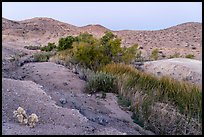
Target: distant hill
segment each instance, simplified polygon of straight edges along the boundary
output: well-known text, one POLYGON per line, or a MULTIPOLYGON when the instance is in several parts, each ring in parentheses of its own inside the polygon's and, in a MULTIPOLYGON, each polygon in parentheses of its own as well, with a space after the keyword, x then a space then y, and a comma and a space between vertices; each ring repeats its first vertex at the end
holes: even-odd
POLYGON ((15 21, 7 19, 2 17, 2 36, 3 42, 8 41, 12 41, 16 42, 17 41, 23 43, 31 43, 40 45, 41 44, 45 44, 49 42, 57 42, 60 37, 65 37, 68 35, 77 35, 81 33, 86 32, 90 33, 97 37, 101 37, 105 31, 111 31, 115 34, 122 39, 122 46, 130 46, 134 44, 134 43, 138 43, 141 48, 144 56, 149 55, 154 48, 158 48, 160 51, 160 56, 167 57, 177 52, 183 55, 192 54, 196 55, 196 59, 202 59, 201 53, 202 49, 202 23, 192 22, 185 23, 170 27, 165 29, 159 30, 149 31, 147 30, 143 31, 133 30, 129 30, 113 31, 98 24, 94 25, 90 25, 79 27, 66 23, 61 22, 50 18, 35 18, 19 21, 15 21))

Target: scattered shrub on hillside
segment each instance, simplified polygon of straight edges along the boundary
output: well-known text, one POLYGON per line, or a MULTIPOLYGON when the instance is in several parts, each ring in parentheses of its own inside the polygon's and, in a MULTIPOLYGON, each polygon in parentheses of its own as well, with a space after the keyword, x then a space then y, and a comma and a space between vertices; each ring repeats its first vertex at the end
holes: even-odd
POLYGON ((41 51, 46 51, 47 52, 51 51, 56 48, 56 47, 55 43, 48 43, 48 45, 43 47, 41 47, 41 51))
POLYGON ((193 59, 195 56, 193 54, 189 54, 184 57, 187 58, 193 59))
POLYGON ((181 53, 176 53, 178 52, 174 53, 172 56, 171 54, 169 58, 177 58, 181 57, 180 54, 181 53))
POLYGON ((157 60, 159 56, 159 50, 157 49, 153 49, 155 50, 152 50, 151 56, 150 56, 153 60, 157 60))
POLYGON ((24 46, 24 48, 31 50, 40 50, 42 48, 39 46, 34 46, 30 45, 28 46, 24 46))
POLYGON ((104 93, 111 92, 115 92, 116 90, 116 79, 113 75, 104 73, 102 72, 96 72, 90 80, 89 80, 87 85, 85 89, 86 92, 89 93, 104 92, 104 93))

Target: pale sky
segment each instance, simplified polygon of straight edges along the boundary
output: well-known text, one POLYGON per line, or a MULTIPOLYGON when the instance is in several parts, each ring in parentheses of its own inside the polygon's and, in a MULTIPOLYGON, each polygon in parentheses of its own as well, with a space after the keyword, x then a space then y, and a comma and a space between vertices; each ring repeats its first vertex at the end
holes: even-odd
POLYGON ((166 28, 183 23, 190 22, 198 22, 202 23, 202 2, 2 2, 2 17, 13 20, 20 20, 29 19, 35 17, 48 17, 77 26, 84 26, 90 24, 99 24, 104 26, 112 30, 122 30, 126 29, 133 30, 157 30, 166 28))

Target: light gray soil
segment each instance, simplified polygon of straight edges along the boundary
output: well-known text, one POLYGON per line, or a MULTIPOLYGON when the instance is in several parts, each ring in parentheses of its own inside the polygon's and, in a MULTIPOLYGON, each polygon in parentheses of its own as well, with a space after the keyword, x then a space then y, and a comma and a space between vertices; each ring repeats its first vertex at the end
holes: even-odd
POLYGON ((178 80, 182 80, 187 81, 194 84, 202 86, 202 61, 193 59, 183 58, 174 58, 170 59, 166 59, 160 60, 155 61, 145 62, 143 68, 145 72, 151 73, 157 76, 162 76, 166 75, 176 79, 178 80))

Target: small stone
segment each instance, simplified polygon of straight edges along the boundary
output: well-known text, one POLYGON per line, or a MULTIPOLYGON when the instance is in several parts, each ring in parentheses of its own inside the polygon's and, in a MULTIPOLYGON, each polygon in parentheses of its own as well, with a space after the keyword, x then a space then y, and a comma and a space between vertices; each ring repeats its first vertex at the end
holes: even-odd
POLYGON ((97 98, 101 98, 102 95, 100 94, 95 94, 96 99, 97 98))
POLYGON ((73 73, 78 74, 77 69, 74 67, 72 70, 73 73))
POLYGON ((69 84, 67 82, 63 82, 64 87, 65 86, 69 84))
POLYGON ((67 102, 67 100, 65 98, 61 98, 60 101, 61 104, 66 104, 67 102))
POLYGON ((159 72, 158 70, 157 75, 160 76, 161 74, 160 70, 159 72))

